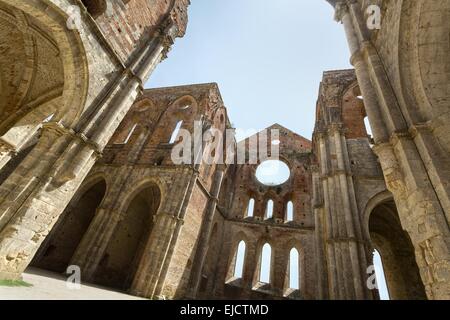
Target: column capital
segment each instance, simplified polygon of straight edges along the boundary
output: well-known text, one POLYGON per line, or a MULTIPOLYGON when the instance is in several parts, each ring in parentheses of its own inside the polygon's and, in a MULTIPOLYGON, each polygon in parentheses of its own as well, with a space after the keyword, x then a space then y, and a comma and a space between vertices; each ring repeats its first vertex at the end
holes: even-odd
POLYGON ((328 130, 329 134, 342 133, 344 133, 344 129, 345 130, 342 123, 331 123, 333 124, 329 125, 328 130))
POLYGON ((412 137, 409 131, 395 131, 397 132, 393 132, 390 138, 390 142, 392 146, 396 146, 401 140, 408 139, 412 139, 412 137))
POLYGON ((178 29, 174 20, 172 16, 169 16, 161 25, 158 30, 160 42, 163 47, 163 49, 161 61, 165 60, 167 57, 175 41, 176 36, 177 38, 178 29))
POLYGON ((79 141, 86 145, 93 150, 95 154, 99 157, 102 155, 102 151, 100 150, 100 146, 95 142, 90 139, 82 133, 76 133, 73 129, 65 127, 62 123, 58 122, 48 122, 43 124, 43 131, 53 132, 60 136, 67 136, 71 138, 79 141))
POLYGON ((154 222, 155 222, 160 218, 168 218, 177 222, 178 223, 184 224, 184 219, 181 218, 172 214, 173 213, 165 212, 160 212, 155 215, 154 216, 154 222))
POLYGON ((335 6, 334 4, 335 9, 335 13, 334 17, 335 21, 340 22, 342 22, 343 17, 347 14, 349 13, 349 8, 346 0, 342 0, 335 2, 335 6))
POLYGON ((7 141, 2 137, 0 139, 0 154, 10 154, 12 155, 16 153, 16 149, 12 144, 7 141))
POLYGON ((415 138, 422 133, 430 133, 434 130, 433 129, 431 121, 426 121, 428 122, 419 123, 412 125, 408 130, 411 137, 412 138, 414 139, 415 138))

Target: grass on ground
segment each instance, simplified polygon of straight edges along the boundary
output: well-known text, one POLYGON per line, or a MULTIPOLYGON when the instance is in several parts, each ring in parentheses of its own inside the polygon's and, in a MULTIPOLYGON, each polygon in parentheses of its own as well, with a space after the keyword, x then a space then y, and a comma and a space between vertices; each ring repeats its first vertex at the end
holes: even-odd
POLYGON ((9 287, 32 287, 33 285, 21 280, 0 280, 0 286, 9 287))

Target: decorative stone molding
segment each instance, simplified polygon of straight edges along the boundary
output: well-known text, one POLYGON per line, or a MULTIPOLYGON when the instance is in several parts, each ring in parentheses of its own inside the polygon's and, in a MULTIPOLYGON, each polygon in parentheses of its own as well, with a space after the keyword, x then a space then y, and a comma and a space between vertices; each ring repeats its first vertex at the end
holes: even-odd
POLYGON ((340 22, 342 22, 342 18, 347 14, 349 13, 349 9, 347 3, 344 1, 339 1, 334 5, 335 7, 335 15, 334 17, 335 21, 340 22))
POLYGON ((393 146, 389 143, 382 143, 374 146, 373 149, 377 155, 383 168, 383 172, 388 190, 397 195, 401 195, 405 194, 407 190, 405 180, 397 159, 396 158, 393 150, 393 146))
POLYGON ((424 133, 432 133, 433 131, 432 125, 431 121, 427 121, 429 122, 419 123, 414 125, 409 128, 409 133, 412 139, 416 138, 419 134, 424 133))
POLYGON ((9 154, 10 155, 12 155, 16 153, 16 149, 13 145, 6 141, 2 138, 0 138, 0 157, 2 157, 9 154))

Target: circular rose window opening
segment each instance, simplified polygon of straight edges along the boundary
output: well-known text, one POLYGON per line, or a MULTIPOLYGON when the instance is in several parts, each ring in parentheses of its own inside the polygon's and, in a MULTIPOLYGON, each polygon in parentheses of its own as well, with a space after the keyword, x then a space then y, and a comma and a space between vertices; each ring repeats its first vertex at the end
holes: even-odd
POLYGON ((284 183, 289 179, 290 175, 290 170, 288 166, 283 162, 279 160, 268 160, 261 163, 258 167, 256 171, 256 177, 259 182, 265 185, 270 186, 276 186, 280 185, 284 183))

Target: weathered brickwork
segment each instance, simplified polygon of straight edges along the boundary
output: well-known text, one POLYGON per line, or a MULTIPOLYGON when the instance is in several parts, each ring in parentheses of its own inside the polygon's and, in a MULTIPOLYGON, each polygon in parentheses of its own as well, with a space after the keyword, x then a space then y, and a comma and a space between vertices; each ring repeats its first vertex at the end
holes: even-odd
POLYGON ((449 2, 440 0, 395 1, 381 0, 327 0, 336 8, 336 19, 344 24, 354 70, 324 71, 316 107, 316 123, 311 141, 277 124, 240 142, 235 142, 231 123, 216 83, 143 90, 143 86, 159 62, 166 58, 172 43, 186 32, 188 0, 0 0, 0 279, 17 280, 29 265, 61 273, 71 264, 82 268, 82 282, 93 283, 151 299, 379 299, 379 293, 370 283, 374 251, 381 253, 390 299, 448 299, 450 295, 450 216, 449 47, 449 2), (279 184, 262 184, 255 174, 266 160, 273 160, 275 147, 279 150, 278 159, 289 168, 289 178, 279 184), (381 30, 368 30, 366 8, 373 3, 381 8, 381 30), (229 138, 224 148, 209 149, 217 143, 211 128, 229 138), (74 5, 79 6, 81 14, 74 19, 74 5), (180 151, 179 147, 191 139, 192 145, 180 151), (244 158, 240 159, 240 146, 245 148, 244 158), (368 135, 366 117, 373 133, 368 135), (211 164, 206 160, 208 155, 216 160, 211 164), (174 156, 185 156, 179 164, 174 156))
MULTIPOLYGON (((278 140, 279 158, 289 166, 290 178, 279 186, 266 186, 256 179, 257 166, 266 159, 260 157, 254 165, 248 159, 246 164, 233 165, 228 168, 219 203, 219 210, 227 220, 222 237, 218 237, 221 253, 216 270, 219 276, 212 289, 212 295, 219 298, 246 299, 291 298, 313 299, 315 295, 314 240, 314 222, 311 206, 311 174, 310 170, 311 142, 289 130, 276 124, 263 131, 267 136, 267 150, 271 150, 272 142, 278 140), (289 290, 288 270, 290 249, 297 248, 300 254, 301 291, 289 290), (261 258, 261 249, 266 242, 272 246, 272 276, 271 283, 266 285, 258 281, 261 258), (245 259, 245 267, 242 279, 233 278, 236 261, 237 247, 240 241, 245 241, 247 247, 245 259), (273 216, 267 220, 266 213, 269 199, 273 201, 273 216), (290 200, 293 205, 293 221, 287 219, 287 205, 290 200), (253 216, 248 216, 249 199, 254 199, 253 216), (277 130, 278 134, 276 139, 270 135, 273 130, 277 130)), ((263 141, 260 133, 241 142, 248 146, 254 141, 263 141)))
POLYGON ((144 46, 156 33, 163 23, 167 16, 173 14, 171 11, 176 5, 180 10, 177 14, 176 22, 180 26, 179 31, 180 36, 184 35, 187 18, 187 6, 190 0, 124 0, 102 1, 85 0, 88 11, 92 7, 93 16, 98 24, 101 31, 109 41, 113 49, 123 61, 127 61, 140 47, 144 46), (100 3, 96 4, 89 5, 94 2, 100 3))
MULTIPOLYGON (((129 109, 141 92, 144 84, 158 63, 165 58, 176 37, 183 35, 186 27, 188 1, 172 1, 166 6, 153 7, 151 17, 142 22, 142 26, 154 29, 152 33, 144 30, 131 39, 128 51, 118 52, 116 37, 101 30, 111 28, 116 21, 104 19, 100 27, 101 16, 91 10, 104 8, 105 1, 33 0, 22 1, 2 0, 0 4, 1 72, 1 84, 0 97, 2 113, 0 117, 0 168, 4 167, 16 156, 24 161, 14 161, 6 169, 11 173, 4 181, 0 189, 0 278, 13 279, 19 278, 102 152, 107 143, 129 109)), ((129 26, 137 24, 135 18, 125 16, 138 1, 119 1, 114 1, 114 11, 120 6, 124 24, 129 26)))

